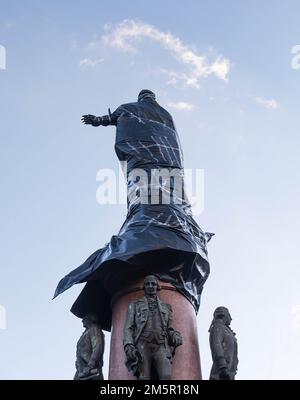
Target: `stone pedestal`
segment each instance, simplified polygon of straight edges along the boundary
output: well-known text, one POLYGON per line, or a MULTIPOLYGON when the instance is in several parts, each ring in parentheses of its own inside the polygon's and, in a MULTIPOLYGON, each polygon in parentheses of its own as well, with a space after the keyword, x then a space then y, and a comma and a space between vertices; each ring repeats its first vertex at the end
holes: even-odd
MULTIPOLYGON (((158 291, 158 296, 163 302, 171 304, 173 311, 173 319, 172 326, 182 334, 183 340, 183 345, 178 347, 176 351, 172 366, 172 380, 202 380, 201 370, 196 317, 195 310, 189 301, 170 284, 160 281, 162 290, 158 291)), ((125 365, 125 355, 123 347, 123 330, 129 303, 138 300, 144 296, 144 292, 142 288, 143 280, 135 282, 122 293, 117 294, 113 301, 112 308, 112 329, 110 351, 109 380, 134 380, 136 379, 127 369, 125 365)))

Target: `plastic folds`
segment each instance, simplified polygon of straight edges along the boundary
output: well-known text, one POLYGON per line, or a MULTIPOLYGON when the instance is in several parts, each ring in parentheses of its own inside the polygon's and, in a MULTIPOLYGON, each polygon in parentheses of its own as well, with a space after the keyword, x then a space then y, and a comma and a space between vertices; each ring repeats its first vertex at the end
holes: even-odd
POLYGON ((147 98, 142 101, 121 105, 110 117, 117 127, 115 149, 118 159, 125 162, 128 200, 127 206, 128 210, 126 219, 118 234, 112 237, 108 244, 94 253, 81 265, 66 276, 60 281, 55 293, 55 297, 76 283, 87 282, 71 310, 76 316, 81 317, 91 311, 98 313, 103 330, 111 330, 111 300, 114 294, 134 281, 151 272, 161 280, 172 283, 194 306, 198 310, 203 286, 209 274, 209 265, 206 246, 209 236, 203 232, 193 218, 190 205, 185 195, 183 161, 181 146, 171 115, 154 100, 147 98))

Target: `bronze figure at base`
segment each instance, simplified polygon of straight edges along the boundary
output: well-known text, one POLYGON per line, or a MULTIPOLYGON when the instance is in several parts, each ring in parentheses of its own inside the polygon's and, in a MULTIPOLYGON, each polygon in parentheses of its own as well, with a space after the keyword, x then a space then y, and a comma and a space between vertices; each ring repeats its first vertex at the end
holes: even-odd
POLYGON ((214 313, 214 318, 209 329, 210 337, 210 344, 213 361, 213 364, 210 375, 210 380, 234 380, 237 371, 238 359, 238 355, 237 340, 235 334, 230 327, 231 319, 232 321, 229 311, 226 307, 217 307, 214 313))
POLYGON ((170 304, 164 303, 157 297, 157 290, 160 290, 157 277, 150 275, 145 278, 143 287, 145 295, 143 298, 134 302, 129 305, 127 316, 124 329, 124 350, 126 354, 126 367, 140 380, 151 380, 155 379, 162 380, 170 380, 172 359, 175 353, 175 349, 182 344, 182 338, 180 333, 172 328, 171 324, 172 318, 172 308, 170 304))
POLYGON ((73 380, 103 380, 102 365, 103 367, 104 339, 104 335, 98 322, 97 316, 92 313, 88 313, 82 320, 84 328, 86 328, 79 340, 77 344, 76 361, 76 373, 73 380))

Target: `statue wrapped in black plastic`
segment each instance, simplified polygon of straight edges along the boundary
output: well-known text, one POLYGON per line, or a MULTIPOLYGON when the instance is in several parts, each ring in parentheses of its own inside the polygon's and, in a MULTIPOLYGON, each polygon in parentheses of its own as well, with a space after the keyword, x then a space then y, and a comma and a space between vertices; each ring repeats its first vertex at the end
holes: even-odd
POLYGON ((95 126, 116 125, 115 151, 124 168, 127 185, 127 217, 118 234, 112 237, 108 244, 95 252, 81 265, 66 276, 60 281, 55 293, 55 297, 76 283, 87 282, 71 310, 77 316, 82 318, 91 308, 98 314, 103 329, 111 330, 111 300, 115 293, 133 281, 151 273, 157 276, 160 280, 171 283, 192 303, 197 312, 203 286, 209 274, 209 264, 207 254, 207 243, 213 234, 203 232, 194 219, 184 186, 184 175, 182 151, 178 135, 171 114, 157 103, 154 93, 148 90, 141 90, 137 102, 123 104, 112 113, 101 117, 86 114, 81 118, 84 124, 95 126))

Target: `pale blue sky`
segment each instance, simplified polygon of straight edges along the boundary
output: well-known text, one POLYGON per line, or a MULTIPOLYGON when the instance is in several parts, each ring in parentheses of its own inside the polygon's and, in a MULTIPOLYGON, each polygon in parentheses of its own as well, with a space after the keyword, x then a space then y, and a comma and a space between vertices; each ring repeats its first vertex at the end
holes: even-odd
POLYGON ((233 318, 232 327, 238 334, 240 364, 237 379, 259 379, 300 378, 300 341, 299 196, 299 131, 300 71, 291 68, 292 46, 300 44, 299 1, 259 0, 229 1, 103 1, 89 0, 72 2, 0 1, 0 44, 6 47, 8 68, 0 70, 1 194, 0 203, 1 217, 0 302, 7 310, 7 330, 0 330, 0 379, 68 379, 73 377, 76 342, 82 331, 81 322, 68 311, 82 287, 74 287, 54 301, 50 299, 60 278, 83 261, 92 252, 106 243, 119 229, 127 212, 124 205, 100 206, 96 201, 96 173, 101 168, 119 169, 114 151, 114 127, 93 129, 80 124, 80 116, 85 113, 103 114, 123 103, 135 100, 140 89, 148 88, 156 92, 159 102, 172 113, 182 142, 186 168, 201 168, 205 170, 205 210, 196 220, 202 228, 217 233, 209 245, 211 275, 204 289, 198 320, 203 376, 208 378, 211 362, 207 333, 215 306, 228 305, 233 318), (202 55, 207 55, 206 77, 199 63, 202 55), (135 48, 135 52, 125 51, 129 44, 135 48), (215 73, 210 71, 217 59, 215 73))

